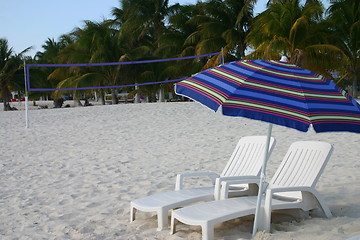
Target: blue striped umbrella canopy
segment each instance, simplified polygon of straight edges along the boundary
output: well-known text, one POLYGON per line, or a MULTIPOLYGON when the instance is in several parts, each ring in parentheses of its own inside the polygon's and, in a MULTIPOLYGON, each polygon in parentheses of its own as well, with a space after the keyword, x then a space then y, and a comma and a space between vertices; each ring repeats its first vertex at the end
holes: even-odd
POLYGON ((296 129, 301 131, 306 132, 311 124, 316 132, 345 131, 360 133, 360 106, 351 96, 333 82, 311 71, 286 62, 261 60, 247 60, 234 62, 206 70, 176 84, 176 93, 190 98, 207 106, 216 112, 221 105, 223 114, 229 116, 240 116, 263 121, 296 129))

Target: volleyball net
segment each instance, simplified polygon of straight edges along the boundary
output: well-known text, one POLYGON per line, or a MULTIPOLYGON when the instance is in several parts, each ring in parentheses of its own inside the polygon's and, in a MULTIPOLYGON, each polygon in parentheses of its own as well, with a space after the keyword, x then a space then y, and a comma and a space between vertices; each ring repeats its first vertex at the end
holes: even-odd
POLYGON ((208 57, 220 54, 222 52, 216 52, 214 53, 183 57, 163 59, 150 60, 136 61, 120 62, 102 63, 92 63, 70 64, 25 64, 25 75, 26 87, 27 91, 61 91, 82 90, 101 89, 118 88, 139 86, 146 85, 161 84, 174 82, 178 82, 187 78, 187 77, 182 78, 178 79, 168 80, 155 82, 137 83, 124 85, 102 86, 77 87, 71 88, 35 88, 31 87, 30 68, 39 67, 52 67, 56 68, 63 67, 85 67, 108 66, 122 65, 141 64, 154 63, 161 62, 174 61, 190 59, 208 57))

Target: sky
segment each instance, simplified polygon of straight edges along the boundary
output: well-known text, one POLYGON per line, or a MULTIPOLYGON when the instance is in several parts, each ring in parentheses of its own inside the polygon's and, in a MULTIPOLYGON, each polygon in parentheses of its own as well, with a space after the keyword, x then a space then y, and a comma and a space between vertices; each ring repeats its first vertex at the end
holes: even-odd
MULTIPOLYGON (((48 38, 57 40, 63 34, 67 34, 77 27, 82 27, 84 20, 99 21, 106 19, 111 18, 111 8, 120 6, 119 0, 63 0, 59 1, 49 0, 0 0, 0 38, 6 38, 10 47, 12 47, 16 54, 29 47, 33 47, 26 55, 34 56, 36 52, 43 51, 42 46, 48 38)), ((265 10, 267 0, 258 0, 255 10, 255 14, 259 13, 265 10)), ((183 4, 195 4, 198 0, 170 0, 170 4, 178 3, 183 4)), ((329 0, 324 0, 325 4, 329 0)))

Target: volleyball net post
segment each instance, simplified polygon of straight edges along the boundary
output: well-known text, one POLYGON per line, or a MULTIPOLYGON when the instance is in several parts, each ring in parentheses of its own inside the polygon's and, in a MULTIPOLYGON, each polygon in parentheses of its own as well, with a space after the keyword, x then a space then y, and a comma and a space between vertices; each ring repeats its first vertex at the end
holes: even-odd
POLYGON ((25 127, 28 128, 29 128, 29 119, 28 98, 28 89, 27 74, 26 63, 24 59, 24 74, 25 90, 25 127))

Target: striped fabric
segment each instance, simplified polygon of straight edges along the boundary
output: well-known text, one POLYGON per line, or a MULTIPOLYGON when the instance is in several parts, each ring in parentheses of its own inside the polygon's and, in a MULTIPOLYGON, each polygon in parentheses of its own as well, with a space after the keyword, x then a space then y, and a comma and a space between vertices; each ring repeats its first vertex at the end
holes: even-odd
POLYGON ((345 131, 360 133, 360 106, 355 100, 333 82, 315 73, 286 62, 258 60, 248 60, 228 63, 224 65, 204 71, 176 84, 176 93, 190 98, 203 104, 216 111, 222 105, 223 114, 229 116, 242 116, 292 128, 306 132, 311 124, 316 132, 345 131))

